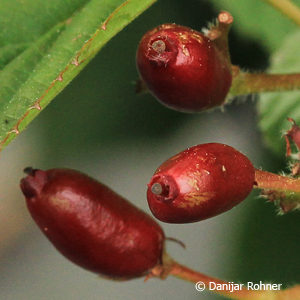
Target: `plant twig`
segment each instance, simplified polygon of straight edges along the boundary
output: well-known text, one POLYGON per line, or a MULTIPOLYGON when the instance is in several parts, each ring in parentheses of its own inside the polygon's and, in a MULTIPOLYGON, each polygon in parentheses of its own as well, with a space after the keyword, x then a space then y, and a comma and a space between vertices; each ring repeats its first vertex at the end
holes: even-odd
POLYGON ((289 0, 264 0, 277 9, 283 14, 286 15, 286 16, 297 24, 300 25, 300 8, 291 1, 289 0))
POLYGON ((285 213, 290 211, 295 210, 300 208, 300 178, 293 178, 279 175, 264 171, 259 170, 255 169, 255 187, 262 189, 262 196, 265 196, 270 201, 277 205, 280 210, 279 213, 285 213))
POLYGON ((286 192, 287 191, 300 193, 300 179, 293 178, 285 176, 279 175, 265 171, 260 170, 256 169, 255 171, 255 175, 256 187, 262 189, 268 189, 286 192))
POLYGON ((230 299, 260 299, 261 291, 256 291, 248 290, 242 287, 241 289, 237 290, 230 291, 230 287, 234 284, 215 278, 206 275, 191 269, 174 261, 171 268, 169 274, 183 280, 192 282, 196 284, 195 287, 197 289, 203 289, 209 290, 209 286, 212 284, 221 286, 225 287, 221 290, 214 289, 213 291, 217 293, 230 299), (226 291, 226 285, 229 288, 226 291))
POLYGON ((228 41, 228 37, 229 31, 233 22, 233 18, 231 14, 229 12, 223 11, 219 13, 216 24, 211 26, 207 31, 206 33, 205 33, 208 38, 211 39, 214 43, 230 62, 230 57, 228 41))
POLYGON ((195 284, 195 289, 200 292, 206 290, 219 294, 229 299, 250 300, 300 300, 300 284, 284 290, 254 290, 246 288, 247 285, 239 283, 227 282, 204 274, 191 269, 175 261, 166 253, 164 253, 163 265, 155 267, 150 275, 146 279, 146 280, 151 277, 157 277, 164 279, 171 275, 180 279, 191 282, 195 284))
POLYGON ((233 74, 233 79, 232 86, 230 90, 230 94, 235 96, 240 95, 254 93, 266 92, 285 91, 300 89, 300 73, 282 74, 251 73, 241 72, 238 66, 232 66, 233 74))

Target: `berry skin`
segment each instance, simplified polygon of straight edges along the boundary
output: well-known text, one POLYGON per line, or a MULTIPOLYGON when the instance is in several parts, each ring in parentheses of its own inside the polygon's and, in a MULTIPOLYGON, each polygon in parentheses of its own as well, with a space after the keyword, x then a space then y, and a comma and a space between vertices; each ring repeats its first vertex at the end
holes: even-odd
POLYGON ((42 231, 58 250, 66 257, 75 263, 86 269, 111 278, 120 279, 128 279, 141 276, 149 273, 154 266, 162 264, 162 255, 164 243, 164 234, 160 226, 150 217, 104 185, 77 171, 66 169, 53 169, 48 171, 36 170, 30 170, 29 175, 21 180, 21 188, 26 198, 28 208, 33 218, 42 231))
POLYGON ((213 143, 194 146, 172 157, 165 162, 158 168, 148 184, 147 198, 150 209, 156 218, 164 222, 173 223, 188 223, 198 221, 212 217, 230 209, 246 198, 251 191, 255 181, 254 177, 255 173, 254 167, 248 158, 233 148, 223 144, 213 143))
POLYGON ((188 112, 197 112, 214 107, 218 106, 223 104, 232 82, 231 67, 229 59, 215 46, 214 42, 199 32, 183 26, 172 24, 164 24, 153 29, 145 34, 142 38, 139 44, 136 57, 137 68, 142 79, 146 84, 151 93, 163 104, 176 110, 188 112))

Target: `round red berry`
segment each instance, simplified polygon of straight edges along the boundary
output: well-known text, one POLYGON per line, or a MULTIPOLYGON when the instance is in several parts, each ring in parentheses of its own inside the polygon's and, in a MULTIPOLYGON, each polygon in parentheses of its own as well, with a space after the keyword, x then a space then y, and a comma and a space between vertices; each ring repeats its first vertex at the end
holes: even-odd
POLYGON ((215 143, 211 143, 194 146, 172 157, 165 162, 158 168, 148 184, 147 199, 150 208, 155 217, 162 221, 170 223, 184 223, 195 222, 215 216, 232 208, 246 198, 253 188, 255 171, 254 167, 247 157, 231 147, 223 144, 215 143))
POLYGON ((164 234, 160 226, 150 217, 104 185, 81 173, 74 170, 62 169, 53 169, 48 171, 36 170, 29 170, 29 175, 21 181, 21 188, 26 198, 28 208, 33 218, 42 231, 58 250, 69 259, 80 266, 89 270, 109 277, 126 279, 141 276, 148 273, 155 266, 161 264, 164 240, 164 234))
POLYGON ((201 33, 184 26, 172 24, 164 24, 153 29, 145 34, 142 38, 138 47, 136 59, 137 63, 137 68, 142 79, 145 83, 150 91, 160 102, 169 107, 177 110, 189 112, 197 112, 223 104, 232 82, 231 65, 229 60, 215 45, 215 43, 201 33))

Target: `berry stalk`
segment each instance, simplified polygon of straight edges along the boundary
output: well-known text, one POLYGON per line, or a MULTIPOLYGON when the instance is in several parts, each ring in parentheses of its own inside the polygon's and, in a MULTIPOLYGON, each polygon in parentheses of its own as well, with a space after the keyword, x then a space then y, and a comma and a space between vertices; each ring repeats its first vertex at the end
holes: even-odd
POLYGON ((232 66, 233 74, 233 80, 232 85, 230 90, 230 94, 234 96, 253 93, 285 91, 300 89, 300 73, 282 74, 251 73, 244 72, 240 71, 240 68, 236 66, 232 66))
POLYGON ((279 10, 281 13, 285 15, 297 24, 300 25, 300 10, 298 6, 293 3, 289 0, 263 0, 267 2, 275 8, 279 10))
POLYGON ((223 12, 220 12, 216 21, 216 25, 210 27, 205 34, 210 40, 214 41, 214 43, 227 59, 229 62, 230 60, 230 55, 228 41, 228 36, 231 26, 233 22, 233 18, 231 14, 230 13, 226 11, 221 11, 223 12))
MULTIPOLYGON (((174 261, 170 271, 170 275, 174 276, 183 280, 192 282, 196 284, 199 282, 203 283, 207 289, 212 282, 217 285, 230 286, 230 283, 216 278, 211 277, 202 273, 195 271, 174 261)), ((230 299, 262 299, 260 296, 262 292, 253 291, 249 291, 243 288, 241 290, 235 291, 230 292, 225 290, 213 290, 218 294, 230 299)))
POLYGON ((279 175, 265 171, 260 170, 256 169, 255 172, 255 177, 256 187, 262 189, 269 189, 286 192, 293 192, 300 193, 300 179, 295 178, 291 178, 286 176, 279 175))
POLYGON ((285 289, 287 290, 271 291, 272 290, 257 291, 245 288, 245 285, 239 284, 241 283, 228 282, 212 277, 191 269, 177 262, 170 257, 166 254, 164 254, 164 263, 162 267, 160 266, 154 268, 151 276, 155 277, 159 277, 163 279, 170 275, 189 282, 195 283, 195 287, 197 290, 197 287, 201 288, 205 287, 205 289, 223 296, 229 299, 250 300, 290 300, 288 299, 300 300, 300 285, 297 285, 291 288, 285 289), (222 287, 222 290, 213 289, 209 289, 209 285, 222 287), (235 288, 239 285, 240 288, 235 288))
POLYGON ((300 208, 300 178, 293 178, 285 176, 279 175, 264 171, 256 169, 255 172, 255 183, 254 187, 262 189, 262 196, 264 196, 274 203, 280 208, 280 212, 285 213, 300 208))

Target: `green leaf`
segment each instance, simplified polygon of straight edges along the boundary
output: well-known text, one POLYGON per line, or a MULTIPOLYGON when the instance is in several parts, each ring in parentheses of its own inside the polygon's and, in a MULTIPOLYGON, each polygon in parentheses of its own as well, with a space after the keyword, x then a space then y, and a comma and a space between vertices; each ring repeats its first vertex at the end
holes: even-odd
MULTIPOLYGON (((238 31, 243 35, 257 40, 267 47, 271 52, 281 46, 283 40, 287 34, 299 27, 284 15, 264 1, 260 0, 245 0, 241 1, 233 0, 213 0, 214 6, 220 10, 227 10, 233 15, 234 19, 233 29, 238 31)), ((293 0, 294 3, 300 5, 300 0, 293 0)))
MULTIPOLYGON (((258 101, 259 125, 264 135, 264 138, 268 146, 278 155, 284 155, 285 147, 285 143, 282 134, 291 127, 291 123, 287 122, 287 117, 291 117, 300 125, 300 91, 289 91, 291 92, 271 93, 262 94, 258 101)), ((272 66, 270 70, 271 73, 288 73, 299 72, 300 68, 300 59, 299 55, 300 51, 300 30, 296 33, 289 35, 287 39, 283 41, 282 46, 272 57, 272 66)))
POLYGON ((0 149, 4 147, 22 131, 58 93, 62 91, 66 86, 87 64, 108 41, 147 8, 157 0, 129 0, 125 1, 119 0, 70 0, 66 1, 54 0, 50 1, 36 0, 23 0, 22 5, 16 0, 6 0, 1 2, 0 21, 0 28, 4 28, 0 33, 0 65, 2 69, 0 73, 0 149))

